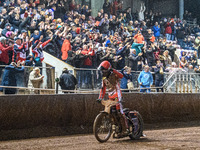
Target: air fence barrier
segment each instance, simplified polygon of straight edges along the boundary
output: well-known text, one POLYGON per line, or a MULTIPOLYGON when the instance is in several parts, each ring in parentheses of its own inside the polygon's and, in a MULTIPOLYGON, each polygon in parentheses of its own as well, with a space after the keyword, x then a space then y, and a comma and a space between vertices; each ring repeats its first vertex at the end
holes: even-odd
MULTIPOLYGON (((45 95, 2 95, 0 98, 0 140, 35 137, 64 135, 71 134, 87 134, 92 133, 92 128, 95 117, 99 112, 103 110, 103 106, 95 101, 97 100, 99 94, 82 94, 73 93, 69 94, 45 95), (58 128, 55 133, 54 128, 58 128)), ((200 99, 199 94, 195 94, 191 93, 187 94, 167 93, 152 93, 148 94, 140 93, 123 93, 124 108, 130 108, 130 110, 136 110, 140 112, 143 118, 145 125, 151 124, 152 128, 156 128, 155 124, 175 122, 179 122, 200 121, 200 99)))

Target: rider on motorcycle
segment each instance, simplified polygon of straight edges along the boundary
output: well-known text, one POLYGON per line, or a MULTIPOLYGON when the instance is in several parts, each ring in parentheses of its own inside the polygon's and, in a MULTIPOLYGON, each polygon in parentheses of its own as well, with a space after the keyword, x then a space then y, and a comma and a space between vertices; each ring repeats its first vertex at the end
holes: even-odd
MULTIPOLYGON (((108 90, 108 96, 110 100, 118 100, 120 102, 122 101, 122 94, 120 88, 119 79, 123 78, 123 74, 122 74, 116 70, 112 68, 111 64, 107 61, 103 61, 98 68, 102 73, 102 86, 98 100, 99 101, 100 101, 104 98, 106 91, 106 87, 108 90)), ((119 112, 119 109, 125 121, 126 130, 127 128, 128 130, 127 118, 126 120, 125 113, 123 111, 123 107, 121 103, 117 104, 116 107, 116 108, 119 112)))

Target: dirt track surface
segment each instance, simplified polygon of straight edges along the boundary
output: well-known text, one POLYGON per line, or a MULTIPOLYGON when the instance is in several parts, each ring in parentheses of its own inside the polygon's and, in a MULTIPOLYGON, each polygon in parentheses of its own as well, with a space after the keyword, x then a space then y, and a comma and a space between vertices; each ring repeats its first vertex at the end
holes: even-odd
POLYGON ((110 138, 108 142, 101 144, 97 142, 93 135, 87 135, 65 136, 59 137, 41 138, 33 139, 6 141, 0 141, 0 149, 3 150, 7 149, 20 150, 28 149, 31 150, 69 150, 105 150, 109 149, 120 150, 134 150, 132 149, 139 150, 177 150, 181 149, 188 150, 200 150, 200 127, 192 127, 188 128, 178 128, 174 129, 156 130, 147 131, 143 132, 148 136, 139 140, 135 141, 130 140, 129 138, 115 139, 110 138))

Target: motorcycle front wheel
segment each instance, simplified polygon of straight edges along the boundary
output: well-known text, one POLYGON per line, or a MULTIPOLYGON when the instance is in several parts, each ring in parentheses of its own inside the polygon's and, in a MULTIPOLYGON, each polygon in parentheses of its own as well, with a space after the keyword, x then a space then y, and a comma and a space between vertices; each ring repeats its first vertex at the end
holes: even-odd
POLYGON ((112 125, 110 115, 107 113, 103 113, 105 112, 98 114, 96 118, 95 119, 93 126, 93 130, 95 137, 98 141, 102 143, 107 141, 110 137, 112 133, 112 125))

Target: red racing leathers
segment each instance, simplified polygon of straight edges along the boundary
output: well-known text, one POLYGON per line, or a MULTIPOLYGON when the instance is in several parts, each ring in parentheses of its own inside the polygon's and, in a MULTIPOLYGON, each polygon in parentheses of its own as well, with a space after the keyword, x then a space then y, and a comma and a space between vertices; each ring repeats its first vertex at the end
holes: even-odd
MULTIPOLYGON (((105 95, 106 91, 106 87, 108 89, 108 93, 109 99, 114 100, 122 101, 120 100, 122 100, 122 96, 120 88, 119 79, 123 78, 123 74, 122 74, 116 70, 114 69, 113 68, 109 75, 105 77, 103 75, 102 80, 103 80, 102 83, 102 88, 100 92, 99 99, 103 99, 105 95)), ((122 115, 123 113, 123 108, 120 102, 116 107, 118 111, 119 109, 121 113, 122 115)))

